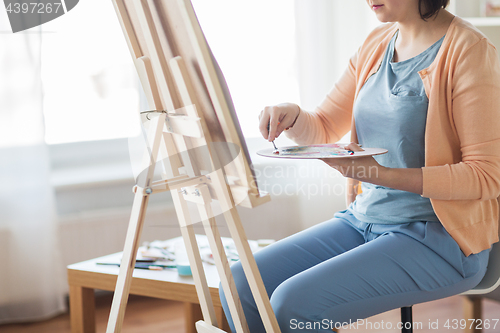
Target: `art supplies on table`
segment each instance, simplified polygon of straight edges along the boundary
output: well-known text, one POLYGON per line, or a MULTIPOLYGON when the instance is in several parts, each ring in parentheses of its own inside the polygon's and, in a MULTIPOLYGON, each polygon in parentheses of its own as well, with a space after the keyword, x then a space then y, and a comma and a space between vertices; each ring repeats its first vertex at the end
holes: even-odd
POLYGON ((193 274, 192 273, 185 244, 184 243, 183 239, 182 239, 175 241, 174 245, 175 261, 177 266, 178 274, 181 276, 190 276, 193 274))
MULTIPOLYGON (((178 237, 163 241, 158 240, 151 242, 145 242, 139 249, 136 259, 136 263, 134 268, 152 270, 177 269, 180 276, 191 276, 191 270, 188 262, 182 237, 178 237)), ((196 235, 196 238, 200 253, 203 262, 211 265, 215 264, 213 256, 209 246, 207 237, 204 235, 196 235)), ((229 262, 231 264, 239 260, 239 257, 234 242, 231 238, 221 237, 222 242, 229 262)), ((275 241, 271 239, 256 240, 248 240, 252 252, 254 253, 275 241)), ((98 262, 97 265, 120 266, 119 262, 98 262)))
POLYGON ((349 144, 339 143, 333 144, 322 144, 299 146, 291 146, 279 148, 277 151, 273 149, 264 149, 257 152, 258 155, 269 157, 280 158, 303 159, 337 158, 348 158, 379 155, 387 153, 387 149, 377 148, 363 148, 363 151, 351 151, 344 148, 349 144))
MULTIPOLYGON (((148 262, 142 262, 136 261, 134 268, 139 269, 158 270, 162 270, 165 268, 177 268, 177 266, 175 265, 167 265, 160 263, 156 261, 148 262)), ((104 262, 98 262, 95 264, 99 265, 103 265, 120 266, 120 263, 104 262)))

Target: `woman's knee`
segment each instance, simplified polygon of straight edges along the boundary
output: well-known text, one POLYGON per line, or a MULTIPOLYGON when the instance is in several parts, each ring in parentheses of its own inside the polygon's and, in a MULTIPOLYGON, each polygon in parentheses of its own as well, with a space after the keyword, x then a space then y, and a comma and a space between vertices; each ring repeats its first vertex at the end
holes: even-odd
POLYGON ((271 296, 271 304, 276 317, 281 328, 286 331, 286 329, 294 322, 298 322, 307 319, 307 311, 304 305, 310 297, 294 280, 293 278, 285 281, 276 288, 271 296))

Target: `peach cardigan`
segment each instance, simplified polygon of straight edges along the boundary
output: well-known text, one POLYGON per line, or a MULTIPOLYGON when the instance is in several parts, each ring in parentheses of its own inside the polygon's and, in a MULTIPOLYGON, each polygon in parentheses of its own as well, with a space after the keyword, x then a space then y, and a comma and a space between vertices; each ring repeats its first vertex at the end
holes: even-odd
MULTIPOLYGON (((429 99, 425 136, 425 165, 422 169, 423 175, 423 196, 430 198, 434 210, 444 227, 459 245, 465 255, 480 252, 499 240, 499 203, 497 199, 500 195, 500 65, 496 49, 484 35, 463 19, 454 17, 434 62, 427 68, 419 72, 429 99)), ((315 112, 301 112, 294 126, 285 133, 299 144, 336 142, 351 129, 351 141, 358 142, 352 112, 354 102, 359 91, 368 78, 378 70, 390 39, 398 29, 397 23, 383 24, 373 31, 350 61, 346 71, 315 112)), ((348 186, 349 191, 353 191, 353 186, 348 186)))

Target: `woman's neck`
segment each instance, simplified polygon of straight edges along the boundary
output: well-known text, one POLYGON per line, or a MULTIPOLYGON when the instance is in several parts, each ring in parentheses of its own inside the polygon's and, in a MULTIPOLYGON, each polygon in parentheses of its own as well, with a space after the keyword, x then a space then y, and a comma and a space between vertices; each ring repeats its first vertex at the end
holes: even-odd
POLYGON ((394 58, 393 61, 397 62, 412 58, 424 51, 440 39, 446 32, 454 17, 455 16, 443 9, 438 12, 436 16, 430 18, 426 21, 422 20, 420 16, 416 17, 411 17, 403 21, 398 21, 399 31, 395 46, 394 58))
POLYGON ((398 22, 399 27, 398 42, 399 45, 404 47, 417 44, 432 42, 431 45, 442 37, 446 32, 454 17, 455 16, 442 8, 436 15, 424 21, 419 15, 415 17, 411 17, 404 21, 398 22))

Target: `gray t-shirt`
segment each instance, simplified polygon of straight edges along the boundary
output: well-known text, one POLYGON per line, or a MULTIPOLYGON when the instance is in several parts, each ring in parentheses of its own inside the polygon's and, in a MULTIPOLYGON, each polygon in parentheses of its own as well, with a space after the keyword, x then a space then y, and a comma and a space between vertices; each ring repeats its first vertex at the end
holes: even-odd
MULTIPOLYGON (((383 166, 393 168, 419 168, 424 166, 425 156, 425 142, 424 137, 428 106, 428 101, 423 84, 418 72, 430 66, 437 54, 445 36, 422 53, 410 59, 399 62, 392 62, 395 42, 398 35, 397 31, 389 44, 379 70, 369 78, 360 91, 353 109, 359 143, 366 147, 383 148, 387 149, 389 153, 373 157, 383 166)), ((362 192, 348 208, 358 220, 367 223, 385 223, 389 224, 406 223, 416 221, 439 221, 435 214, 429 199, 413 193, 362 182, 362 192)))

